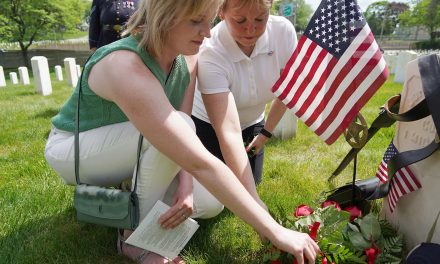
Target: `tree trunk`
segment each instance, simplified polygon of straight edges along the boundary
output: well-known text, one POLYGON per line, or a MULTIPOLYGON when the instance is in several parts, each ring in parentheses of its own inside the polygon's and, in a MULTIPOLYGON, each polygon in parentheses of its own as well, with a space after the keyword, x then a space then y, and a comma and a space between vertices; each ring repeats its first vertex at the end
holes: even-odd
POLYGON ((30 46, 24 46, 22 42, 19 42, 21 50, 22 58, 24 63, 24 67, 25 65, 28 69, 30 68, 30 64, 28 58, 28 47, 30 46))
POLYGON ((29 50, 26 49, 22 50, 22 56, 25 66, 29 69, 30 69, 30 65, 28 57, 28 51, 29 50))

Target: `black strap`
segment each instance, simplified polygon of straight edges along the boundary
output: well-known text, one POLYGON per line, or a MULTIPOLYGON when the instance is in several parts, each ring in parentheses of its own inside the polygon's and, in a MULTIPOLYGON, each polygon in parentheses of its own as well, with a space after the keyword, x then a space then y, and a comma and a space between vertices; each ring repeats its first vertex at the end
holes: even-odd
MULTIPOLYGON (((85 66, 86 66, 91 57, 92 56, 90 56, 85 63, 83 72, 81 74, 79 82, 78 96, 76 114, 76 118, 75 135, 74 139, 75 173, 76 181, 77 185, 80 185, 79 168, 79 127, 80 117, 79 113, 80 107, 80 99, 82 92, 82 81, 85 70, 85 66)), ((134 187, 132 192, 135 193, 137 188, 137 182, 139 171, 140 159, 140 155, 142 147, 143 137, 141 133, 139 136, 137 152, 137 158, 136 175, 134 187)))
POLYGON ((397 121, 407 122, 414 121, 421 119, 430 115, 431 114, 427 103, 426 99, 425 99, 420 102, 415 106, 406 112, 404 113, 398 113, 398 109, 397 108, 397 112, 395 108, 389 107, 395 105, 395 101, 399 101, 400 103, 401 97, 400 93, 398 95, 391 97, 387 102, 384 107, 389 117, 394 120, 397 121))
MULTIPOLYGON (((388 178, 387 182, 381 185, 380 188, 368 199, 374 199, 383 197, 387 195, 389 190, 389 185, 396 172, 402 168, 427 158, 440 148, 440 145, 438 139, 438 133, 440 130, 440 106, 438 102, 440 98, 440 81, 438 77, 440 74, 440 65, 438 57, 435 53, 431 55, 423 56, 418 59, 419 72, 420 72, 425 99, 416 106, 417 107, 423 103, 426 104, 433 119, 437 132, 436 138, 427 146, 420 149, 407 151, 399 153, 394 156, 389 160, 387 165, 388 171, 388 178)), ((405 117, 400 121, 407 121, 405 117)))

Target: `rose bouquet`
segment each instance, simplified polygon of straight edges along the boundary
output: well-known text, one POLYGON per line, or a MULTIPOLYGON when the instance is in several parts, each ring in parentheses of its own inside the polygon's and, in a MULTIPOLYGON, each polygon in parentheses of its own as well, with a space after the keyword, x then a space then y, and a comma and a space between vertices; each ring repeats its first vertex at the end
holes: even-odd
MULTIPOLYGON (((283 225, 297 231, 308 233, 310 237, 316 241, 321 249, 321 253, 317 256, 316 263, 365 263, 369 264, 382 263, 400 263, 402 258, 403 250, 403 237, 396 232, 389 223, 384 220, 378 220, 376 216, 372 213, 362 216, 361 210, 354 206, 350 206, 341 210, 340 206, 335 202, 331 201, 326 201, 322 203, 320 208, 313 209, 304 204, 297 207, 297 209, 283 220, 279 220, 283 225)), ((279 250, 269 243, 266 246, 264 257, 264 261, 268 263, 297 263, 293 256, 285 252, 279 250)))

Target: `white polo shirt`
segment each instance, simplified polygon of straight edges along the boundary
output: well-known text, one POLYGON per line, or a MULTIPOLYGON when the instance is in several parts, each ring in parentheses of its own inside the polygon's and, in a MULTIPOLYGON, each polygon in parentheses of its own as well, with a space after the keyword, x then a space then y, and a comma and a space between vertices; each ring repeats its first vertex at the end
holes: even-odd
POLYGON ((194 100, 192 115, 204 121, 210 123, 208 116, 200 94, 212 94, 232 91, 240 119, 241 128, 244 129, 263 120, 266 104, 276 98, 270 90, 280 76, 280 72, 285 66, 296 46, 297 42, 296 32, 290 21, 283 17, 277 16, 270 16, 267 23, 266 31, 258 40, 250 58, 244 54, 230 34, 224 21, 216 25, 211 31, 211 38, 205 40, 200 50, 198 62, 198 80, 194 100))

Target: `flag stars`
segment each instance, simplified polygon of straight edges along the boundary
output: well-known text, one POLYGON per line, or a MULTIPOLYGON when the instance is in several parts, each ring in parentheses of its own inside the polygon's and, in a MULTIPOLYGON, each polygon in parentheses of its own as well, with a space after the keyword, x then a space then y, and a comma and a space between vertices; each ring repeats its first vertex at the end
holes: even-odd
POLYGON ((362 28, 365 23, 365 21, 356 4, 350 3, 356 1, 350 0, 323 0, 318 10, 314 15, 306 31, 308 36, 316 41, 320 45, 330 50, 330 52, 336 55, 336 48, 338 48, 339 54, 343 53, 349 43, 352 34, 355 34, 357 28, 362 28))

